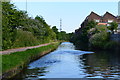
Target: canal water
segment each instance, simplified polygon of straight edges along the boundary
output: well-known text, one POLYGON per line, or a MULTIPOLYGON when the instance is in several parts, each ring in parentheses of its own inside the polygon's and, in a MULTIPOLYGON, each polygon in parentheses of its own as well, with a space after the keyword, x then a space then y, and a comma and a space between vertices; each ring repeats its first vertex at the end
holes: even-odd
POLYGON ((102 52, 93 52, 87 51, 75 50, 75 48, 73 44, 69 42, 64 42, 62 43, 61 43, 57 50, 54 51, 33 62, 28 65, 27 69, 22 72, 23 73, 18 76, 24 80, 28 79, 31 80, 45 78, 105 78, 109 80, 111 78, 116 79, 120 79, 120 57, 119 52, 114 53, 110 52, 100 51, 102 52))

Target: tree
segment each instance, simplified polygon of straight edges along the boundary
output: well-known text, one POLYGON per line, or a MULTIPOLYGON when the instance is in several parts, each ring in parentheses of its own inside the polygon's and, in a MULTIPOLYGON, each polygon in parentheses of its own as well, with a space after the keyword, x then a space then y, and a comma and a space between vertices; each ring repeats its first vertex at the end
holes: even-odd
POLYGON ((13 6, 15 5, 9 2, 3 2, 2 5, 2 44, 3 42, 2 48, 3 50, 11 48, 13 48, 14 45, 14 48, 19 46, 21 47, 36 45, 38 41, 38 44, 42 43, 51 42, 49 41, 54 40, 56 39, 56 35, 55 33, 45 21, 43 17, 41 16, 36 16, 35 19, 31 17, 28 16, 27 12, 19 10, 17 10, 15 6, 13 6), (31 39, 27 40, 28 38, 32 37, 31 39), (33 42, 32 44, 30 43, 33 42), (26 44, 28 45, 23 45, 26 44), (23 38, 24 37, 26 38, 23 38))
POLYGON ((58 34, 58 30, 55 25, 54 27, 53 25, 52 30, 57 34, 58 34))
POLYGON ((116 30, 117 30, 118 24, 115 22, 110 23, 110 26, 107 28, 110 29, 112 32, 113 34, 115 29, 116 30))
POLYGON ((92 36, 89 40, 90 43, 92 47, 97 48, 103 48, 105 44, 109 41, 109 34, 105 31, 104 31, 100 33, 97 33, 93 35, 92 36))
POLYGON ((87 50, 89 45, 89 39, 88 32, 91 28, 95 28, 97 24, 95 21, 89 21, 85 27, 81 29, 81 33, 74 34, 71 40, 75 45, 77 49, 87 50))
POLYGON ((97 23, 96 22, 92 20, 93 21, 89 21, 87 25, 88 28, 90 29, 96 27, 97 23))
POLYGON ((9 3, 11 2, 2 2, 2 40, 3 46, 2 44, 2 49, 6 49, 11 48, 12 44, 12 42, 13 42, 15 38, 14 38, 16 33, 16 29, 15 26, 16 28, 16 24, 15 20, 14 22, 15 18, 14 14, 16 14, 16 9, 13 9, 16 7, 12 4, 9 3))
POLYGON ((54 27, 53 25, 52 29, 56 34, 56 35, 57 40, 62 40, 69 41, 72 35, 72 33, 67 33, 64 31, 58 32, 58 30, 55 25, 54 27))

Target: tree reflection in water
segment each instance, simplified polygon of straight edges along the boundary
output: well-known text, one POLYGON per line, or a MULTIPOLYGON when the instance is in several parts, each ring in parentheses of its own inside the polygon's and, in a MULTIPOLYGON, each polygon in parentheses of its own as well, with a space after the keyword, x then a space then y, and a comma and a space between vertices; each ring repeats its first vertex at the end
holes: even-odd
POLYGON ((98 79, 98 77, 103 78, 120 78, 120 56, 119 52, 110 52, 104 51, 101 51, 97 52, 93 54, 86 54, 82 55, 81 59, 79 59, 83 61, 85 66, 83 67, 86 71, 84 72, 90 75, 87 76, 87 78, 89 77, 93 77, 93 78, 97 77, 98 79))

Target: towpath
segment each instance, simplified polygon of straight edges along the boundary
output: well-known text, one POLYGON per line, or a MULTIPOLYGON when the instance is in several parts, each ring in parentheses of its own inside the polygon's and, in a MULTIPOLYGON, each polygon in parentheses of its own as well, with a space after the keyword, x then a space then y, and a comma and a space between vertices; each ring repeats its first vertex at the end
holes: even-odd
POLYGON ((41 44, 36 46, 24 47, 12 49, 4 50, 5 51, 0 51, 0 54, 9 54, 15 52, 24 51, 28 49, 36 48, 44 46, 51 44, 52 43, 47 43, 45 44, 41 44))

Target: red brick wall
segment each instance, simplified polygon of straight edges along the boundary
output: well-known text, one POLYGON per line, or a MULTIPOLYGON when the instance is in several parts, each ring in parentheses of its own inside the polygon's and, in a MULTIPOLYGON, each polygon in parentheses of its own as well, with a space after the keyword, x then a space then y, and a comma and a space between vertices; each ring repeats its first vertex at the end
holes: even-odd
POLYGON ((111 14, 107 13, 103 16, 102 21, 103 22, 108 22, 108 20, 112 20, 116 22, 117 22, 117 18, 111 14))
POLYGON ((92 12, 88 17, 88 21, 95 20, 95 19, 100 20, 101 18, 102 17, 92 12))

